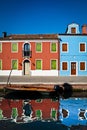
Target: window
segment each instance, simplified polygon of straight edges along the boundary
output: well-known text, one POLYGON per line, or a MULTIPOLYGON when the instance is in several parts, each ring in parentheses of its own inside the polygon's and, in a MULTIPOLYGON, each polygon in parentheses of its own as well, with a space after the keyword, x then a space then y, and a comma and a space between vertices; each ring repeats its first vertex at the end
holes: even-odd
POLYGON ((0 70, 2 70, 2 60, 0 60, 0 70))
POLYGON ((42 101, 42 99, 37 99, 36 101, 37 103, 41 103, 42 101))
POLYGON ((2 51, 2 43, 0 43, 0 54, 2 51))
POLYGON ((42 50, 42 44, 40 43, 36 43, 36 52, 41 52, 42 50))
POLYGON ((41 119, 42 117, 42 111, 40 110, 36 110, 36 115, 37 119, 41 119))
POLYGON ((68 66, 67 68, 67 62, 62 62, 62 70, 67 70, 68 66))
POLYGON ((12 68, 13 70, 17 70, 18 68, 18 60, 12 60, 12 68))
POLYGON ((25 43, 24 45, 23 54, 24 57, 31 57, 30 44, 29 43, 25 43))
POLYGON ((80 50, 81 52, 85 52, 85 43, 80 43, 80 50))
POLYGON ((52 70, 56 70, 57 69, 56 60, 51 60, 51 68, 52 70))
POLYGON ((68 50, 68 48, 67 43, 63 43, 62 46, 62 50, 63 52, 67 52, 68 50))
POLYGON ((36 68, 37 70, 41 70, 42 68, 42 61, 40 60, 36 60, 36 68))
POLYGON ((51 43, 51 52, 56 52, 57 50, 56 43, 51 43))
POLYGON ((80 70, 85 70, 85 62, 80 62, 80 70))
POLYGON ((18 43, 12 43, 12 52, 18 52, 18 43))
POLYGON ((71 33, 74 34, 76 33, 76 28, 74 27, 71 28, 71 33))
POLYGON ((54 107, 53 109, 52 107, 51 111, 51 115, 52 119, 56 119, 57 117, 57 112, 54 107))

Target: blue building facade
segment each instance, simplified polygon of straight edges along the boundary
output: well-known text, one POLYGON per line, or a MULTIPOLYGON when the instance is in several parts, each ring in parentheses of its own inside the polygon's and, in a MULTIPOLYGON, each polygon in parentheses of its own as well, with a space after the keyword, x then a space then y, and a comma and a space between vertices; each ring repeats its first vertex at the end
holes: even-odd
POLYGON ((60 70, 59 75, 62 76, 87 76, 87 26, 83 27, 82 32, 81 34, 79 30, 79 25, 75 23, 73 23, 69 25, 68 26, 67 30, 65 34, 59 34, 60 42, 60 70))

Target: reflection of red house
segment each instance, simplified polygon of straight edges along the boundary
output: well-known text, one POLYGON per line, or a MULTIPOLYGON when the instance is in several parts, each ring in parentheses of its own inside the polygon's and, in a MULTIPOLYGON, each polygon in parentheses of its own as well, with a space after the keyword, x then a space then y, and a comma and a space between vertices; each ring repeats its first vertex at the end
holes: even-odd
POLYGON ((51 99, 43 99, 43 101, 42 99, 39 103, 38 100, 34 101, 35 100, 31 101, 31 103, 33 110, 33 115, 35 118, 36 114, 36 113, 39 109, 41 112, 41 118, 45 120, 48 119, 52 119, 52 111, 53 109, 56 113, 56 117, 54 118, 58 119, 59 115, 58 111, 59 113, 59 101, 54 101, 51 99))
MULTIPOLYGON (((55 117, 53 117, 57 120, 59 116, 59 112, 58 114, 59 108, 59 103, 58 101, 54 101, 51 99, 40 99, 42 100, 38 99, 40 100, 33 100, 29 101, 29 103, 31 106, 33 112, 32 115, 33 117, 37 117, 36 113, 39 109, 40 110, 42 115, 41 119, 45 120, 48 119, 53 119, 52 116, 52 111, 53 109, 55 113, 55 117)), ((22 117, 23 111, 23 104, 24 100, 15 100, 3 99, 1 100, 0 101, 0 109, 4 112, 2 112, 4 117, 11 118, 12 110, 12 108, 17 108, 18 112, 18 117, 22 117)))
POLYGON ((23 112, 22 107, 22 100, 11 100, 7 99, 3 99, 1 100, 0 101, 0 109, 3 110, 3 116, 9 118, 11 118, 12 110, 12 108, 17 108, 18 112, 18 117, 22 117, 21 116, 23 112))

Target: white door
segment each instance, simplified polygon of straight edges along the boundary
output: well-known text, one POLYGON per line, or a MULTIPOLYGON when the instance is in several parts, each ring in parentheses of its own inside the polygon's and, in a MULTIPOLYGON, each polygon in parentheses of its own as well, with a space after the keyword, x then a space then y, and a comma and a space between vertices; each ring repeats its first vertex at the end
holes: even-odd
POLYGON ((25 61, 24 62, 24 75, 29 75, 30 73, 30 64, 28 60, 27 60, 25 61))

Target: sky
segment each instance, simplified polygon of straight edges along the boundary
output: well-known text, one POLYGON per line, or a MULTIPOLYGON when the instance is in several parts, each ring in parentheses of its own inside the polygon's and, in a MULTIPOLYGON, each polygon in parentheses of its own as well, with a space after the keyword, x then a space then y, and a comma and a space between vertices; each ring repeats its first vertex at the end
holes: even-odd
POLYGON ((2 36, 2 32, 7 32, 8 35, 13 34, 46 34, 61 33, 65 33, 66 29, 68 24, 75 23, 79 24, 80 25, 80 29, 83 24, 87 24, 87 0, 0 0, 0 36, 2 36))

